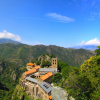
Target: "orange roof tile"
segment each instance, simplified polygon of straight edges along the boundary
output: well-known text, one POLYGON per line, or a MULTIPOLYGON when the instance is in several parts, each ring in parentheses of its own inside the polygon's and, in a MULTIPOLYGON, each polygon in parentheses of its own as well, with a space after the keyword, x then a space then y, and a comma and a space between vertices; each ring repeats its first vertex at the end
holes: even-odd
POLYGON ((48 73, 40 77, 42 80, 45 80, 50 77, 53 76, 52 72, 48 72, 48 73))
POLYGON ((27 63, 27 65, 31 66, 35 65, 32 63, 27 63))
POLYGON ((31 74, 37 72, 35 71, 37 70, 34 69, 24 72, 26 75, 31 74))
POLYGON ((38 69, 41 68, 39 67, 41 66, 37 66, 33 68, 38 69))
POLYGON ((52 100, 52 96, 48 96, 50 100, 51 98, 52 100))

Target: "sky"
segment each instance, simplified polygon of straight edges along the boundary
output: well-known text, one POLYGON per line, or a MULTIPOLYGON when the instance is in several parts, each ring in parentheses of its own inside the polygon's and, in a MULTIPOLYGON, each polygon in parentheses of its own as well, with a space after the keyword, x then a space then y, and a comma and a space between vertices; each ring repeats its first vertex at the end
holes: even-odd
POLYGON ((55 45, 63 47, 69 47, 76 46, 81 45, 79 46, 88 45, 100 45, 100 0, 0 0, 0 38, 7 38, 15 40, 25 44, 32 45, 37 45, 41 44, 46 45, 55 45))

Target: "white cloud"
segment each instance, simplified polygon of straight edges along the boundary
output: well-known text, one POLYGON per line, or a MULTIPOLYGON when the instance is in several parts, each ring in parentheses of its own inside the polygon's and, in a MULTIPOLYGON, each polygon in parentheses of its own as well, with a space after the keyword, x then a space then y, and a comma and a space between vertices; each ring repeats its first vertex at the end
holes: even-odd
POLYGON ((12 39, 17 41, 21 41, 21 40, 20 36, 16 35, 13 34, 8 32, 5 30, 2 32, 0 32, 0 38, 5 38, 12 39))
POLYGON ((81 42, 83 43, 77 44, 81 46, 84 45, 84 41, 81 42))
POLYGON ((49 16, 55 19, 60 22, 67 23, 67 22, 71 22, 76 21, 74 19, 69 17, 63 16, 59 14, 55 13, 48 13, 47 16, 49 16))
POLYGON ((87 45, 96 45, 96 46, 100 45, 100 42, 98 38, 95 38, 86 42, 82 41, 83 42, 77 45, 81 45, 79 46, 87 45))

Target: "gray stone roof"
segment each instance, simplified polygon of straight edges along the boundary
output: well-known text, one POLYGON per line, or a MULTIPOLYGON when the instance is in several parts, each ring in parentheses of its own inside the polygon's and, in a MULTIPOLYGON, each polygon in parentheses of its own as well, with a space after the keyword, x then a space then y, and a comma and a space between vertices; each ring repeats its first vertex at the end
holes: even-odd
POLYGON ((40 68, 39 71, 51 72, 57 72, 57 69, 47 68, 40 68))
POLYGON ((37 83, 37 80, 33 78, 29 77, 26 77, 26 80, 28 80, 32 82, 37 83))
POLYGON ((47 93, 51 92, 52 89, 50 85, 45 82, 41 82, 43 83, 39 83, 39 86, 47 93))

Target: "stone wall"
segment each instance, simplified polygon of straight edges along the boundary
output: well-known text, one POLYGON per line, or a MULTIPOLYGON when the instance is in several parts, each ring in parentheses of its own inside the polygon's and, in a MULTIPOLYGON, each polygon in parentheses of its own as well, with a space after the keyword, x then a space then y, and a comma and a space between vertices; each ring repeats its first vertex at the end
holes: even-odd
POLYGON ((52 82, 52 76, 50 77, 49 78, 45 80, 45 82, 50 83, 52 82))
POLYGON ((57 68, 58 66, 58 62, 57 58, 52 58, 52 68, 55 69, 59 69, 57 68))
POLYGON ((38 97, 42 100, 49 100, 48 96, 52 93, 49 93, 49 95, 38 85, 39 90, 38 95, 38 97))
POLYGON ((27 65, 26 69, 27 67, 27 70, 32 70, 32 66, 27 65))
POLYGON ((40 78, 36 79, 38 80, 38 83, 40 83, 44 81, 40 78))

